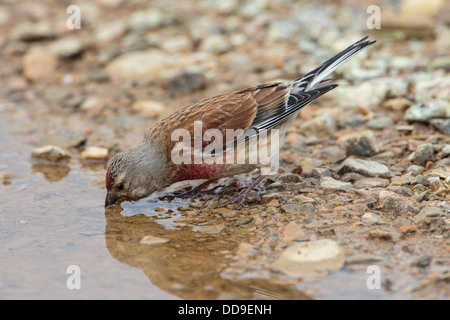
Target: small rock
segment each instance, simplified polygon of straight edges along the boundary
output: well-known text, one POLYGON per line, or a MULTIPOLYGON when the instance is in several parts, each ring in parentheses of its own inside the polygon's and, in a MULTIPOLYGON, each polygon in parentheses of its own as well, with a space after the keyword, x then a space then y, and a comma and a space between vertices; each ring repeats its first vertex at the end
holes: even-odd
POLYGON ((249 243, 240 243, 237 250, 236 254, 240 257, 245 257, 250 256, 256 254, 256 247, 253 245, 249 243))
POLYGON ((203 234, 217 234, 221 232, 225 227, 225 225, 223 224, 219 224, 215 225, 209 225, 199 226, 197 231, 203 234))
POLYGON ((118 39, 125 34, 126 30, 126 24, 121 20, 115 20, 117 21, 112 21, 108 23, 101 23, 97 28, 95 34, 95 40, 101 43, 105 43, 113 41, 118 39))
POLYGON ((271 270, 277 272, 293 277, 300 277, 305 275, 337 271, 341 269, 345 262, 345 256, 343 248, 335 241, 328 239, 322 239, 320 240, 302 243, 295 243, 282 252, 281 256, 269 266, 271 270))
POLYGON ((24 76, 29 80, 33 82, 39 82, 53 79, 54 73, 59 63, 57 57, 50 53, 46 50, 40 47, 37 47, 32 49, 24 55, 22 62, 24 76))
POLYGON ((430 122, 433 126, 441 132, 446 135, 450 135, 450 119, 434 119, 430 120, 430 122))
POLYGON ((393 176, 392 172, 390 171, 388 167, 384 165, 374 161, 366 160, 359 159, 347 158, 337 172, 340 174, 344 174, 348 172, 353 172, 361 174, 366 176, 373 177, 389 178, 393 176))
POLYGON ((279 201, 277 199, 273 199, 265 206, 270 207, 279 207, 280 205, 279 201))
POLYGON ((167 88, 172 96, 177 96, 182 95, 189 94, 197 90, 205 89, 208 83, 206 76, 202 72, 185 70, 169 79, 168 88, 167 88))
POLYGON ((249 224, 253 222, 254 220, 254 218, 252 217, 244 217, 246 218, 239 219, 235 224, 236 226, 240 226, 249 224))
POLYGON ((137 11, 132 14, 127 20, 127 24, 129 28, 136 31, 143 30, 151 29, 160 27, 169 22, 167 17, 159 10, 153 8, 149 8, 151 9, 137 11))
POLYGON ((138 51, 126 53, 116 58, 105 67, 108 74, 112 79, 120 81, 122 80, 135 81, 140 81, 143 79, 151 80, 159 77, 161 71, 166 67, 166 57, 160 50, 150 49, 151 50, 138 51))
POLYGON ((388 186, 389 185, 389 181, 388 179, 374 178, 362 178, 364 179, 357 180, 354 184, 354 188, 358 189, 369 188, 375 188, 379 187, 383 188, 388 186))
POLYGON ((150 118, 156 118, 163 114, 165 110, 165 108, 164 104, 154 100, 140 100, 136 102, 135 102, 132 107, 132 111, 138 113, 143 114, 145 117, 150 118))
POLYGON ((353 188, 352 184, 349 182, 344 182, 336 180, 331 177, 322 177, 320 181, 320 186, 325 189, 347 191, 353 188))
POLYGON ((292 173, 283 173, 278 177, 278 181, 279 180, 286 183, 293 182, 298 182, 300 181, 300 177, 298 174, 292 173))
POLYGON ((414 218, 415 223, 420 223, 424 221, 428 218, 435 218, 437 217, 444 218, 446 214, 445 215, 444 211, 439 208, 435 207, 424 207, 414 218))
POLYGON ((423 104, 419 103, 414 105, 407 110, 404 117, 405 121, 410 121, 427 122, 432 119, 441 118, 445 119, 450 116, 450 111, 449 102, 443 100, 439 100, 435 99, 436 100, 428 100, 423 104))
POLYGON ((380 151, 376 143, 375 137, 372 131, 366 131, 354 137, 349 138, 344 141, 344 145, 346 149, 348 155, 353 155, 367 157, 374 155, 380 151))
POLYGON ((396 176, 391 179, 391 185, 394 186, 399 186, 411 184, 415 182, 415 177, 410 174, 406 174, 401 176, 396 176))
POLYGON ((331 177, 333 173, 327 168, 314 168, 312 171, 312 176, 325 177, 331 177))
POLYGON ((382 210, 388 213, 392 213, 396 216, 402 215, 408 212, 417 213, 419 210, 406 199, 398 194, 394 192, 384 190, 379 192, 379 204, 382 210))
POLYGON ((416 262, 416 266, 421 268, 425 268, 431 265, 432 257, 430 256, 423 256, 416 262))
POLYGON ((404 97, 396 97, 398 98, 393 98, 385 101, 384 103, 383 101, 382 107, 388 110, 399 111, 404 111, 411 107, 411 101, 408 99, 404 97))
POLYGON ((447 146, 443 147, 440 153, 440 154, 442 158, 446 158, 446 157, 450 156, 450 145, 445 145, 447 146))
POLYGON ((375 129, 382 130, 386 128, 390 128, 394 126, 394 122, 391 118, 387 116, 382 116, 384 117, 380 117, 372 119, 367 122, 367 126, 371 129, 375 129))
POLYGON ((414 176, 416 176, 423 173, 426 169, 425 167, 417 165, 410 165, 412 166, 408 167, 407 172, 408 173, 414 176))
POLYGON ((379 223, 379 217, 376 215, 370 212, 368 212, 361 216, 361 220, 364 224, 369 225, 374 225, 378 223, 379 223))
POLYGON ((393 241, 394 239, 391 233, 387 231, 379 229, 377 229, 369 231, 368 238, 374 240, 372 239, 377 239, 387 241, 393 241))
POLYGON ((222 217, 227 218, 236 216, 236 215, 238 212, 238 210, 234 210, 224 207, 222 208, 218 208, 213 210, 213 212, 220 214, 222 217))
POLYGON ((12 31, 12 35, 11 38, 15 40, 28 41, 35 41, 51 39, 56 38, 57 34, 51 24, 45 22, 41 23, 32 23, 28 21, 24 21, 26 22, 17 23, 12 31))
POLYGON ((56 56, 63 58, 68 58, 76 56, 82 52, 83 48, 83 44, 78 37, 72 36, 68 36, 70 37, 65 37, 52 42, 48 47, 49 52, 56 56))
POLYGON ((403 225, 398 228, 399 232, 403 234, 407 234, 414 233, 416 230, 417 232, 418 226, 416 225, 403 225))
POLYGON ((140 242, 142 244, 150 245, 155 244, 165 243, 169 241, 169 240, 165 238, 161 238, 151 235, 145 235, 140 242))
POLYGON ((11 181, 9 180, 15 179, 21 177, 21 175, 14 174, 10 173, 2 172, 0 170, 0 181, 11 181))
POLYGON ((289 214, 297 214, 312 213, 316 211, 316 207, 311 203, 302 203, 300 204, 286 204, 281 207, 281 209, 284 213, 289 214))
POLYGON ((414 164, 418 165, 425 166, 428 161, 434 161, 434 153, 432 144, 427 143, 429 144, 422 144, 417 147, 416 151, 411 154, 409 158, 410 161, 414 164))
POLYGON ((81 152, 81 157, 82 161, 94 160, 95 161, 107 161, 108 159, 108 149, 94 146, 90 146, 81 152))
POLYGON ((226 52, 230 50, 231 47, 226 37, 220 34, 214 34, 207 36, 203 41, 200 47, 201 50, 215 54, 221 54, 226 52))
POLYGON ((318 152, 320 157, 329 161, 334 164, 339 162, 345 159, 347 155, 345 151, 336 146, 329 146, 327 147, 322 148, 324 149, 318 150, 318 152))
POLYGON ((63 131, 55 135, 51 135, 43 137, 39 142, 43 145, 54 145, 58 146, 62 148, 70 148, 74 147, 75 148, 84 145, 87 141, 87 137, 83 133, 75 131, 63 131))
POLYGON ((54 145, 48 145, 41 147, 37 148, 32 151, 32 156, 33 158, 46 160, 52 162, 57 162, 65 160, 71 158, 69 154, 66 151, 59 147, 54 145))
POLYGON ((305 234, 302 229, 296 222, 292 221, 286 225, 278 229, 282 237, 282 240, 289 241, 295 240, 297 238, 304 238, 305 234))

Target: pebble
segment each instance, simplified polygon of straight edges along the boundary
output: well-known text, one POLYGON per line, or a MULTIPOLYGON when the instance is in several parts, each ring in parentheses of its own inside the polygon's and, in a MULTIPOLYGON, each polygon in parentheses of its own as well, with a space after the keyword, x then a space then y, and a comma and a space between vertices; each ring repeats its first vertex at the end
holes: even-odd
POLYGON ((197 90, 205 89, 208 83, 206 76, 202 72, 198 71, 193 71, 185 70, 175 75, 169 79, 168 85, 167 89, 168 89, 171 95, 176 96, 182 95, 189 94, 197 90))
POLYGON ((407 121, 413 121, 424 122, 428 121, 432 119, 441 118, 445 118, 450 117, 450 102, 442 100, 435 99, 433 100, 428 100, 424 103, 417 103, 412 106, 405 112, 404 119, 407 121))
POLYGON ((331 190, 336 191, 338 190, 347 191, 353 188, 352 184, 349 182, 344 182, 337 180, 336 180, 331 177, 322 177, 320 181, 320 185, 322 188, 331 190))
POLYGON ((403 225, 398 228, 399 233, 406 234, 414 233, 416 230, 417 232, 418 226, 416 225, 403 225))
POLYGON ((296 239, 302 239, 305 237, 305 233, 303 231, 300 225, 293 221, 291 221, 286 225, 279 228, 278 231, 281 235, 281 240, 283 240, 289 242, 296 239))
POLYGON ((347 155, 345 151, 336 146, 328 146, 318 151, 318 153, 320 157, 329 161, 333 164, 337 163, 345 159, 347 155))
POLYGON ((228 40, 224 35, 218 34, 214 34, 210 35, 207 35, 206 37, 201 44, 200 49, 207 52, 214 54, 221 54, 226 52, 230 50, 231 49, 231 45, 229 44, 228 40))
POLYGON ((12 30, 12 39, 16 40, 27 41, 34 41, 52 39, 57 36, 54 29, 50 24, 45 22, 39 23, 34 23, 27 21, 15 24, 14 30, 12 30))
POLYGON ((165 243, 169 241, 168 239, 164 238, 157 237, 152 235, 145 235, 140 242, 142 244, 150 245, 157 244, 165 243))
POLYGON ((411 154, 409 158, 410 161, 414 164, 424 166, 426 165, 428 161, 434 161, 434 152, 432 144, 427 143, 429 144, 422 144, 417 147, 416 151, 411 154))
POLYGON ((392 191, 383 190, 379 192, 379 205, 382 211, 393 214, 395 217, 406 214, 408 212, 415 214, 419 211, 411 202, 402 196, 392 191))
POLYGON ((380 220, 378 216, 375 214, 371 212, 368 212, 361 216, 361 220, 364 224, 369 225, 374 225, 378 223, 379 223, 380 220))
POLYGON ((424 207, 414 218, 415 223, 420 223, 424 221, 428 218, 437 218, 435 217, 443 218, 446 216, 445 212, 439 208, 435 207, 424 207))
POLYGON ((336 241, 329 239, 319 239, 321 240, 299 243, 294 243, 284 250, 278 259, 269 266, 272 271, 278 272, 291 277, 301 277, 307 275, 317 274, 338 271, 344 266, 345 260, 344 250, 336 241))
POLYGON ((399 97, 395 98, 389 99, 384 102, 383 102, 382 106, 384 109, 396 111, 404 111, 410 108, 411 104, 412 104, 410 100, 404 97, 399 97))
POLYGON ((339 92, 337 89, 334 93, 332 98, 335 99, 336 103, 347 108, 359 108, 357 107, 371 108, 382 104, 386 97, 390 88, 388 83, 381 80, 375 80, 371 81, 366 81, 358 85, 354 86, 347 86, 349 87, 341 86, 339 92))
POLYGON ((374 155, 380 151, 377 145, 375 137, 372 131, 366 131, 354 137, 347 138, 344 142, 346 149, 348 155, 354 155, 358 156, 369 157, 374 155))
POLYGON ((430 122, 433 126, 441 132, 446 135, 450 135, 450 119, 434 119, 430 120, 430 122))
POLYGON ((50 43, 48 47, 49 52, 56 56, 63 58, 70 58, 76 56, 82 52, 84 46, 82 42, 79 37, 69 36, 70 37, 65 37, 57 40, 50 43))
POLYGON ((118 39, 125 34, 126 30, 126 23, 120 20, 116 20, 118 21, 113 21, 106 23, 101 23, 97 28, 95 34, 95 38, 97 42, 102 43, 106 43, 111 42, 118 39))
POLYGON ((358 189, 369 188, 375 188, 379 187, 383 188, 388 186, 390 182, 389 181, 388 179, 374 178, 364 178, 354 182, 354 188, 358 189))
POLYGON ((203 234, 217 234, 221 232, 225 227, 225 225, 223 224, 219 224, 215 225, 207 225, 199 226, 197 231, 203 234))
POLYGON ((42 147, 36 148, 32 151, 32 156, 33 158, 46 160, 52 162, 57 162, 65 160, 72 158, 71 157, 66 151, 59 147, 54 145, 47 145, 42 147))
POLYGON ((393 176, 393 174, 388 167, 383 164, 374 161, 368 160, 349 158, 347 158, 338 170, 338 173, 342 175, 348 172, 353 172, 361 174, 367 176, 372 177, 389 178, 393 176))
POLYGON ((81 152, 81 157, 82 161, 87 161, 91 160, 96 161, 105 161, 105 163, 108 159, 108 149, 106 148, 98 147, 94 146, 90 146, 85 149, 81 152))
POLYGON ((21 177, 21 175, 13 174, 14 173, 1 172, 0 170, 0 181, 4 181, 2 182, 8 181, 21 177))
POLYGON ((132 111, 143 115, 148 118, 157 118, 163 114, 166 108, 165 107, 163 103, 153 100, 139 100, 134 103, 132 107, 132 111))
POLYGON ((373 230, 369 231, 368 236, 369 239, 375 239, 387 241, 394 241, 394 237, 393 236, 390 232, 384 230, 378 229, 373 230))
POLYGON ((283 173, 278 177, 278 181, 279 180, 286 183, 293 182, 295 183, 300 181, 300 177, 298 174, 292 173, 283 173))
POLYGON ((407 173, 412 174, 414 176, 416 176, 423 173, 426 169, 425 167, 417 165, 412 165, 407 169, 407 173))
POLYGON ((131 29, 136 31, 157 28, 169 22, 167 18, 169 18, 164 16, 161 11, 153 8, 150 8, 146 10, 135 11, 128 19, 127 22, 127 26, 131 29))
POLYGON ((382 129, 390 128, 394 126, 394 121, 388 116, 381 116, 383 117, 378 117, 370 120, 367 122, 367 126, 371 129, 384 130, 382 129))
POLYGON ((165 68, 166 62, 166 57, 163 52, 151 48, 150 50, 138 51, 126 53, 116 58, 106 66, 106 71, 112 79, 120 81, 122 80, 135 81, 139 81, 143 79, 151 80, 159 77, 161 71, 165 68))
POLYGON ((40 47, 35 47, 27 52, 24 56, 22 60, 23 72, 25 77, 29 80, 33 82, 39 82, 51 80, 53 79, 55 71, 59 63, 57 57, 49 52, 45 49, 40 47))
POLYGON ((45 136, 40 140, 40 144, 45 145, 54 145, 58 146, 62 148, 67 148, 78 147, 84 145, 87 141, 86 135, 80 132, 76 131, 63 131, 57 133, 59 134, 45 136))
POLYGON ((281 205, 281 209, 284 213, 289 214, 299 214, 312 213, 316 211, 316 207, 311 203, 303 203, 299 204, 286 204, 282 206, 281 205))
POLYGON ((236 252, 236 255, 240 257, 245 257, 250 256, 256 254, 256 247, 253 245, 249 243, 240 243, 236 252))
POLYGON ((238 212, 238 210, 234 210, 224 207, 222 208, 213 209, 213 212, 216 213, 220 214, 222 217, 226 218, 235 217, 238 212))
POLYGON ((416 180, 414 176, 410 174, 405 174, 405 175, 393 177, 391 180, 391 185, 394 186, 399 186, 413 184, 416 180))

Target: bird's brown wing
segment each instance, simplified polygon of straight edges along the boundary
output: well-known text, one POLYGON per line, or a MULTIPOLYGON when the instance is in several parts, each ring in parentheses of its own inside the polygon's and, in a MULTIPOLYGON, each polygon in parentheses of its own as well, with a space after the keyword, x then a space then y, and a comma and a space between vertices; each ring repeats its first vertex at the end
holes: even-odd
MULTIPOLYGON (((194 146, 194 140, 195 134, 194 130, 196 121, 201 121, 201 129, 202 137, 208 129, 218 129, 224 138, 222 142, 224 147, 227 142, 225 138, 228 130, 236 130, 234 140, 238 140, 246 130, 255 125, 285 112, 290 93, 288 87, 279 83, 274 83, 250 88, 203 100, 191 105, 176 112, 155 124, 147 133, 144 140, 149 140, 161 134, 165 136, 164 140, 172 147, 178 142, 178 140, 172 141, 171 136, 172 132, 176 129, 184 129, 188 131, 192 139, 191 146, 194 146)), ((202 145, 202 149, 211 143, 211 141, 203 141, 202 145)))

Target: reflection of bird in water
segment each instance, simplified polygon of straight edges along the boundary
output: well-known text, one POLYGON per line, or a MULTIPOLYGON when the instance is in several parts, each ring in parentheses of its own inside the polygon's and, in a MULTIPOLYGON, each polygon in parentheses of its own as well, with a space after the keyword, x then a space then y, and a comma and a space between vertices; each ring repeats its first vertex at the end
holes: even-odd
POLYGON ((295 288, 295 284, 267 279, 246 279, 238 280, 226 279, 221 276, 222 270, 230 263, 225 256, 231 252, 236 252, 238 241, 223 241, 223 235, 206 235, 195 232, 188 225, 174 229, 167 229, 153 218, 141 214, 126 217, 121 215, 122 207, 111 207, 104 211, 107 223, 105 234, 106 245, 112 257, 124 264, 141 269, 152 283, 161 289, 175 296, 186 299, 308 299, 303 293, 295 288), (168 240, 167 242, 154 244, 142 244, 140 240, 149 235, 168 240))

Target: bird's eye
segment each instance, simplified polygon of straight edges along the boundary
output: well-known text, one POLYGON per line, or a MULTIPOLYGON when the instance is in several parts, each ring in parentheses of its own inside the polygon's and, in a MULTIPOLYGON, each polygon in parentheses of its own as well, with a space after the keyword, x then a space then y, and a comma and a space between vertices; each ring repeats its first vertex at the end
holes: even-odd
POLYGON ((117 186, 117 189, 120 190, 124 190, 124 186, 125 185, 121 184, 117 186))

